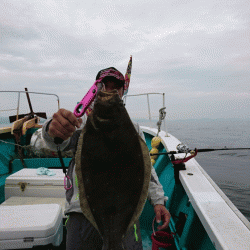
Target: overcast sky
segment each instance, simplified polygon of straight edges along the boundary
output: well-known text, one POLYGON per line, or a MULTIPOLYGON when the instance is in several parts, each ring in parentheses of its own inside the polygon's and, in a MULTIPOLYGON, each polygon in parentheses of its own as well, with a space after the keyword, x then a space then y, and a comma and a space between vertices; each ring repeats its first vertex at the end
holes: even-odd
MULTIPOLYGON (((130 0, 124 1, 79 1, 75 0, 65 1, 49 1, 1 0, 0 5, 0 27, 1 31, 0 62, 0 84, 1 90, 22 90, 26 87, 31 91, 54 93, 60 97, 61 107, 71 110, 82 98, 94 82, 97 72, 101 69, 112 66, 125 73, 130 55, 134 58, 128 95, 151 92, 160 92, 165 93, 167 112, 167 119, 218 118, 250 118, 250 1, 235 0, 177 1, 130 0)), ((131 115, 142 115, 139 110, 139 103, 131 99, 132 106, 131 115)), ((0 100, 2 107, 4 101, 0 100)))

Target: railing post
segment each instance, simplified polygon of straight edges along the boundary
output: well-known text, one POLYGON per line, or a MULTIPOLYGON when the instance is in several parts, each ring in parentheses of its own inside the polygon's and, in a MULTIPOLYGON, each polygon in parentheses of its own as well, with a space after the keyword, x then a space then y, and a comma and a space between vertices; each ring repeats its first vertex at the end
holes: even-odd
POLYGON ((20 92, 18 92, 18 100, 17 113, 16 120, 18 120, 19 111, 20 99, 20 92))
POLYGON ((151 119, 150 108, 149 99, 149 95, 147 94, 148 110, 150 123, 151 128, 152 127, 152 123, 151 119))
MULTIPOLYGON (((163 122, 164 124, 164 130, 166 133, 166 137, 168 137, 168 134, 166 124, 166 119, 165 121, 166 117, 165 117, 163 122)), ((165 93, 163 93, 163 107, 165 107, 165 93)))
MULTIPOLYGON (((149 127, 154 127, 152 123, 151 111, 150 110, 149 95, 152 94, 158 94, 163 96, 163 107, 165 107, 165 93, 143 93, 145 94, 129 95, 123 96, 123 100, 125 105, 126 103, 127 97, 138 96, 143 96, 141 95, 145 96, 146 94, 147 98, 148 108, 148 113, 149 123, 150 123, 149 127)), ((166 136, 168 136, 166 125, 166 122, 164 117, 163 121, 164 120, 162 125, 165 132, 166 132, 166 136)))

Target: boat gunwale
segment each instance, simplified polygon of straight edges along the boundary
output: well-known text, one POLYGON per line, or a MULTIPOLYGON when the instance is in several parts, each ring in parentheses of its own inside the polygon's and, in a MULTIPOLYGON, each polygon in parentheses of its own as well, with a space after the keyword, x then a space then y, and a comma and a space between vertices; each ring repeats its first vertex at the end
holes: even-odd
MULTIPOLYGON (((188 172, 192 169, 197 168, 212 186, 214 190, 221 198, 225 202, 223 202, 236 216, 237 221, 238 221, 248 229, 249 239, 250 237, 250 222, 246 218, 232 202, 224 193, 219 187, 199 164, 194 158, 190 160, 186 163, 187 169, 180 171, 179 176, 181 182, 183 187, 184 188, 194 209, 201 221, 206 231, 210 238, 214 243, 218 249, 227 249, 228 245, 226 240, 226 236, 221 233, 214 228, 212 221, 210 221, 206 213, 200 206, 199 202, 197 202, 190 192, 187 185, 186 186, 187 179, 186 177, 188 172)), ((161 131, 158 136, 160 136, 163 144, 167 151, 176 150, 176 146, 181 142, 175 137, 170 134, 168 134, 163 131, 161 131)), ((143 132, 149 133, 153 136, 156 136, 158 131, 157 129, 144 126, 140 126, 143 132)), ((239 242, 242 242, 242 239, 239 239, 239 242)), ((182 155, 180 153, 180 158, 182 155)))

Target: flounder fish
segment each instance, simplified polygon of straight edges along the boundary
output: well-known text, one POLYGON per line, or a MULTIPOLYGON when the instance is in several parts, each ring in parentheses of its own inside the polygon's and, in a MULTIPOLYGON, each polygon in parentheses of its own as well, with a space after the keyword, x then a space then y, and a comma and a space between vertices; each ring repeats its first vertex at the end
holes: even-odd
POLYGON ((139 218, 142 211, 148 194, 148 190, 151 174, 151 163, 147 146, 136 130, 116 90, 109 92, 99 91, 92 113, 89 116, 79 138, 76 156, 76 174, 78 179, 79 195, 81 210, 85 216, 99 232, 103 240, 103 250, 120 250, 124 249, 122 241, 127 232, 139 218))

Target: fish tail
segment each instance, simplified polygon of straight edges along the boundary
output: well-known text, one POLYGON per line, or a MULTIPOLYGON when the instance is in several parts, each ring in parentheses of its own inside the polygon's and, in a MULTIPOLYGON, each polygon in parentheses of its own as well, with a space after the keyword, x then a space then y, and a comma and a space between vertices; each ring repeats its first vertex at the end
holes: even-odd
POLYGON ((121 241, 120 243, 114 242, 107 242, 103 244, 102 250, 123 250, 125 249, 121 241))

